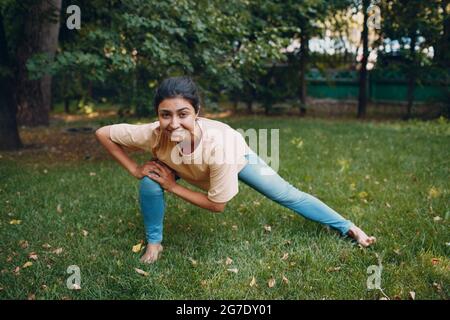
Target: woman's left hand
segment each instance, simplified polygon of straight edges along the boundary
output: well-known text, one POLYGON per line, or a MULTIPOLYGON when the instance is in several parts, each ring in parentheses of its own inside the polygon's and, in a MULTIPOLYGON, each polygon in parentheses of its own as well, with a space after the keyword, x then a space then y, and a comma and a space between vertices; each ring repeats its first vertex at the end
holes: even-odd
POLYGON ((157 160, 153 160, 147 163, 151 169, 148 175, 148 177, 157 182, 158 182, 163 189, 171 192, 173 188, 176 184, 175 175, 174 171, 164 164, 157 160))

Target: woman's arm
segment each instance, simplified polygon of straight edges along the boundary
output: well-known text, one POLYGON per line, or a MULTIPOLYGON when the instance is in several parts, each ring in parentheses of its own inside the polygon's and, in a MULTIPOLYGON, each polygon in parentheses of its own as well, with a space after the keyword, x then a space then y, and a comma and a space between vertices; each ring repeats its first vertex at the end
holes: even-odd
POLYGON ((193 191, 180 185, 176 183, 175 176, 174 172, 170 168, 163 164, 161 164, 156 161, 149 161, 149 167, 152 172, 148 176, 153 180, 159 183, 162 188, 167 191, 172 193, 189 202, 202 208, 215 212, 223 212, 225 208, 226 203, 220 203, 214 202, 209 199, 206 194, 199 192, 193 191))
POLYGON ((209 199, 206 194, 199 192, 193 191, 182 186, 177 183, 170 191, 178 196, 183 199, 193 204, 208 210, 216 212, 223 212, 227 203, 217 203, 210 200, 209 199))
POLYGON ((139 179, 143 177, 148 175, 148 164, 144 164, 143 166, 139 166, 134 160, 129 157, 125 151, 125 149, 132 150, 132 151, 139 150, 138 148, 126 148, 118 144, 111 140, 110 135, 110 126, 105 126, 96 130, 96 138, 111 155, 114 159, 118 162, 133 176, 139 179))

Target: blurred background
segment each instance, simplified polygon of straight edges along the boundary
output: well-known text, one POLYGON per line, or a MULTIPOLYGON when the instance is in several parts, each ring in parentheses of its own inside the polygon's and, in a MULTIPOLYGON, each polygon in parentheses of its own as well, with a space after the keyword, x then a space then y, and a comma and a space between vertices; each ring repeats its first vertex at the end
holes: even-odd
POLYGON ((120 1, 0 0, 0 149, 16 149, 21 147, 20 128, 49 125, 53 119, 69 119, 65 115, 97 115, 107 113, 119 121, 129 118, 154 116, 152 101, 155 88, 167 76, 191 75, 201 87, 204 113, 228 115, 253 114, 265 116, 273 115, 399 119, 448 117, 450 112, 449 39, 449 0, 326 0, 284 1, 269 0, 215 1, 198 0, 120 1))

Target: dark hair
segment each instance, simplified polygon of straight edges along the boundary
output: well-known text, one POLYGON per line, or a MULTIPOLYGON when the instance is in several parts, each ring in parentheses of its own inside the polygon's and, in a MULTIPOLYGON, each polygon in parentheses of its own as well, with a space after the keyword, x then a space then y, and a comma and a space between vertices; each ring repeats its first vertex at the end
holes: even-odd
POLYGON ((193 80, 189 77, 184 76, 180 77, 172 77, 164 79, 157 89, 155 93, 154 100, 154 108, 157 115, 159 105, 164 99, 173 98, 182 98, 188 100, 193 107, 196 113, 198 113, 200 106, 200 99, 197 87, 193 80))

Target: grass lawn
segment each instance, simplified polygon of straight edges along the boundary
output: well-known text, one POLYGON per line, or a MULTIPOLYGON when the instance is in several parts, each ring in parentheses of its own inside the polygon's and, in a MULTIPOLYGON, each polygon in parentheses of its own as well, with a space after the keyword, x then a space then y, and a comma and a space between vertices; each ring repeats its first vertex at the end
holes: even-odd
MULTIPOLYGON (((298 188, 315 196, 379 239, 373 248, 363 249, 329 229, 305 219, 267 199, 241 182, 239 194, 228 204, 225 212, 216 214, 199 208, 167 194, 163 257, 155 265, 144 265, 139 262, 140 254, 131 249, 145 238, 138 202, 138 181, 129 175, 102 151, 91 134, 69 134, 60 130, 64 124, 58 123, 47 129, 23 129, 21 133, 25 142, 37 142, 35 149, 30 148, 18 153, 0 153, 0 299, 379 299, 386 296, 392 299, 409 299, 413 291, 416 299, 449 299, 450 272, 449 193, 450 124, 444 121, 422 122, 360 122, 349 120, 296 119, 284 117, 258 118, 244 117, 223 119, 235 128, 280 128, 280 175, 298 188), (368 266, 382 264, 381 290, 367 289, 368 266), (69 265, 78 265, 81 272, 81 290, 69 290, 66 286, 69 265), (145 271, 146 275, 137 274, 135 267, 145 271), (53 147, 45 147, 46 141, 52 141, 53 147)), ((149 155, 137 154, 138 161, 146 160, 149 155)), ((96 123, 91 119, 73 125, 96 123)))

